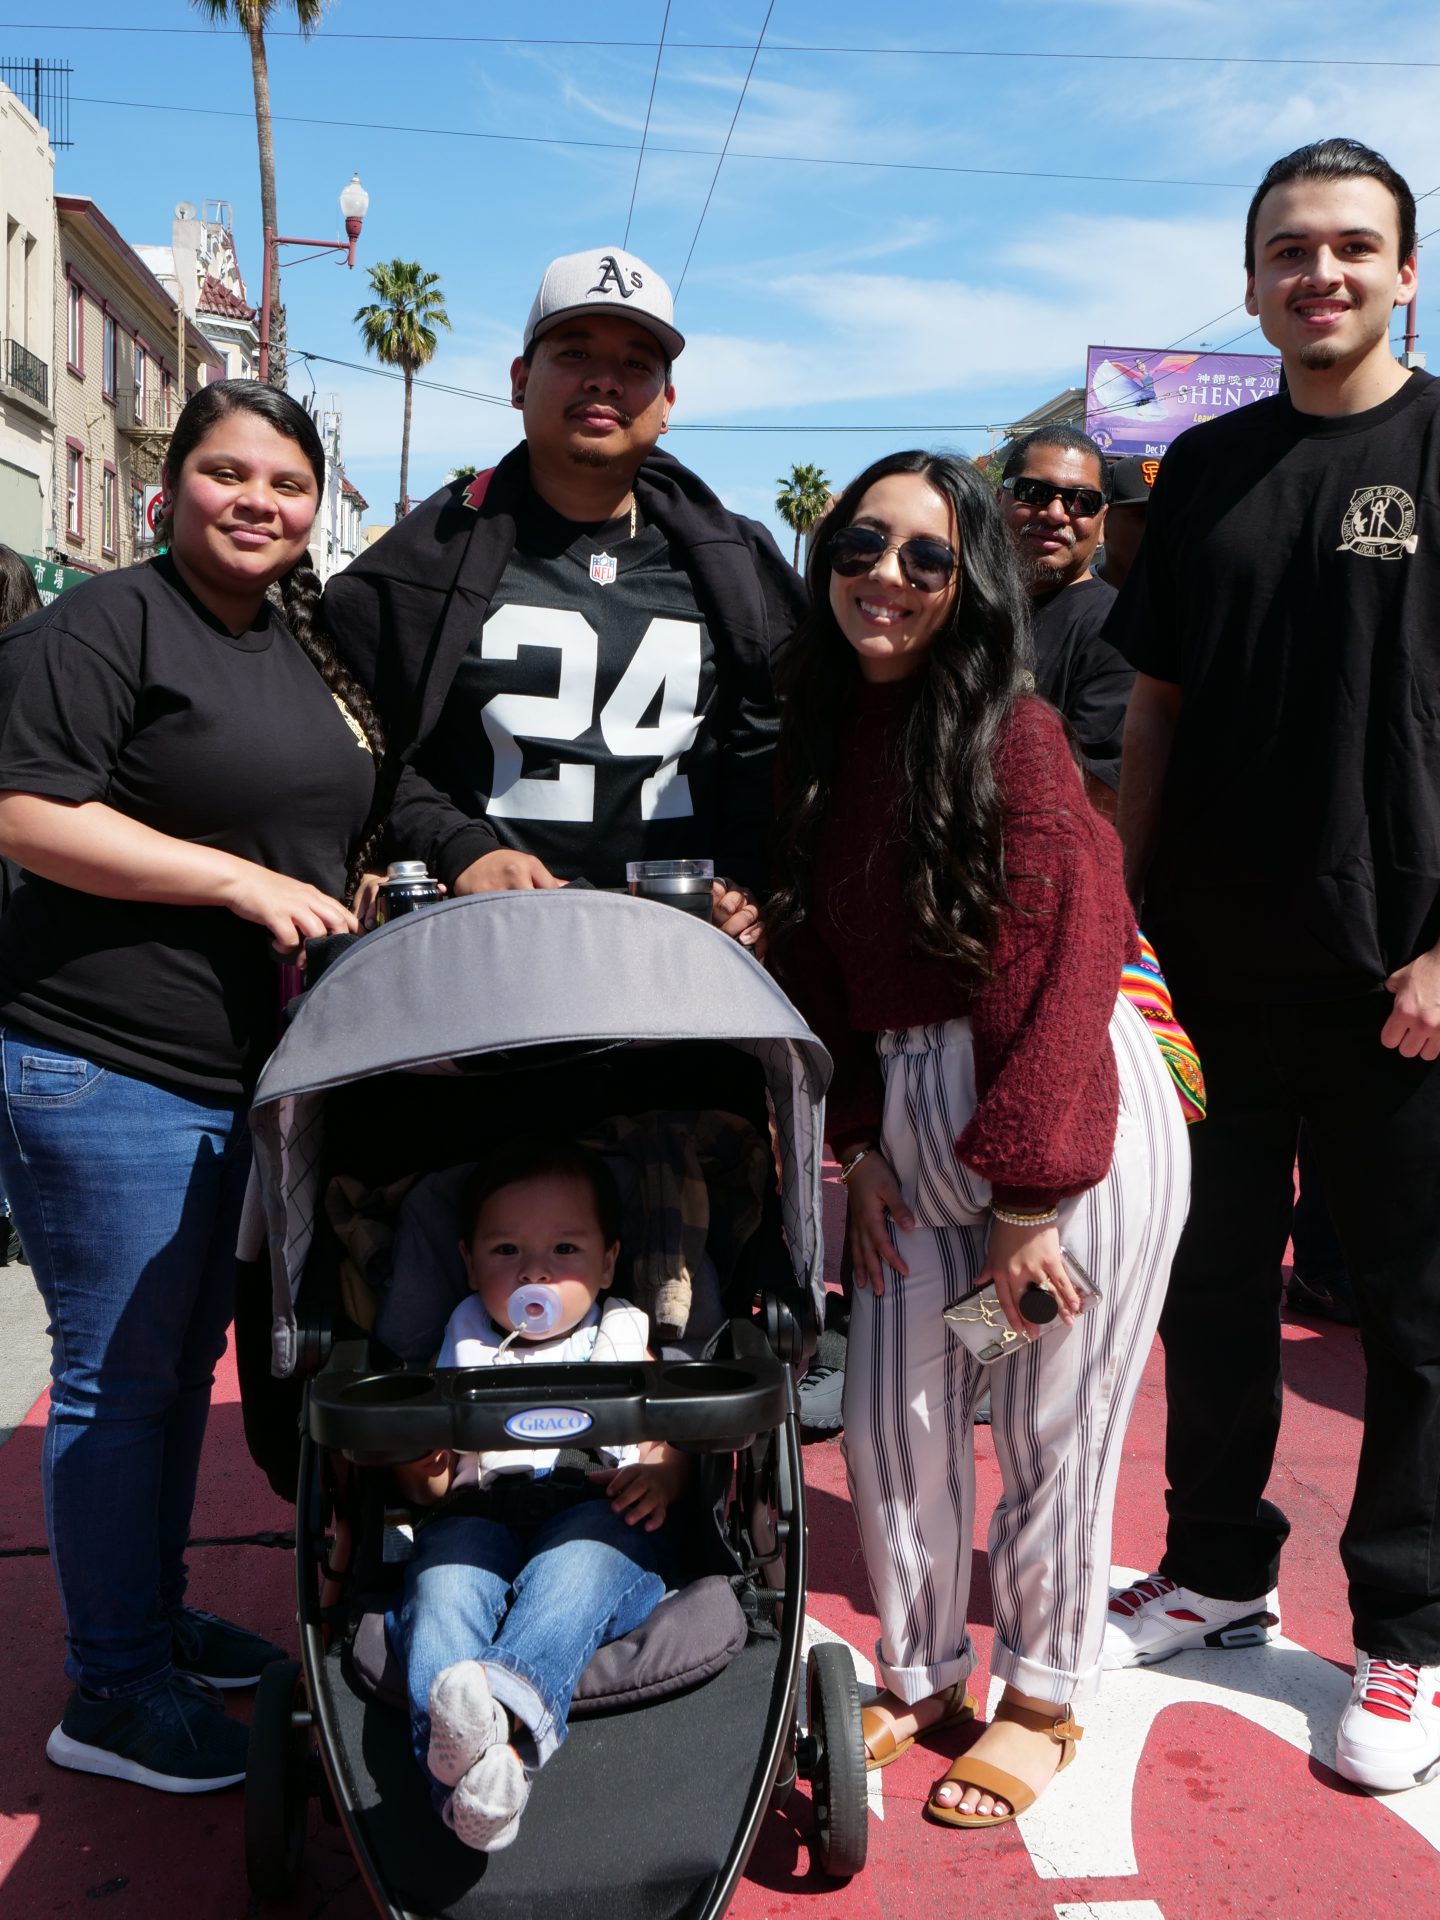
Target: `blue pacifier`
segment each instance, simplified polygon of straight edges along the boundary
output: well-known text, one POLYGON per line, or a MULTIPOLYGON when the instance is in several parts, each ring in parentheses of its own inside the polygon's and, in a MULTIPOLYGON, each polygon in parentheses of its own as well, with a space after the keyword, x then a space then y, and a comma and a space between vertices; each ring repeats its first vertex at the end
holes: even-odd
POLYGON ((546 1284, 534 1283, 521 1286, 509 1297, 508 1310, 511 1327, 517 1332, 532 1335, 542 1335, 550 1332, 558 1325, 563 1313, 562 1302, 556 1289, 546 1284))

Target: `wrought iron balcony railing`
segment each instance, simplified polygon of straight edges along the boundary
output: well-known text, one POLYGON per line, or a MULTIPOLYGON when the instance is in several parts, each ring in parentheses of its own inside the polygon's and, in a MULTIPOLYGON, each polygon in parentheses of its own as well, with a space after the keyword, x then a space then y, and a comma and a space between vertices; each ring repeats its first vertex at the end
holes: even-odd
POLYGON ((5 376, 9 384, 25 394, 42 407, 48 407, 48 364, 12 338, 4 343, 4 362, 5 376))

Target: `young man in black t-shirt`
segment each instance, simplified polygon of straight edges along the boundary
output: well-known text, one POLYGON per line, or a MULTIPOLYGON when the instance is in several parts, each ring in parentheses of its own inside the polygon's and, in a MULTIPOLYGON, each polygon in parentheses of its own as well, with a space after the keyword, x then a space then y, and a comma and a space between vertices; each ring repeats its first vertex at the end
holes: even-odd
POLYGON ((1440 1766, 1440 868, 1440 383, 1396 363, 1388 343, 1393 311, 1415 296, 1415 214, 1409 188, 1379 156, 1351 141, 1326 141, 1276 162, 1252 201, 1246 237, 1247 305, 1283 358, 1289 392, 1191 430, 1170 447, 1154 490, 1145 542, 1106 631, 1139 671, 1125 734, 1119 822, 1132 884, 1206 1071, 1210 1115, 1193 1133, 1194 1197, 1161 1328, 1167 1364, 1169 1532, 1160 1572, 1111 1600, 1106 1663, 1145 1664, 1187 1647, 1253 1645, 1278 1627, 1277 1570, 1289 1523, 1265 1497, 1280 1412, 1279 1269, 1291 1221, 1297 1128, 1305 1121, 1356 1291, 1369 1380, 1355 1493, 1341 1545, 1354 1621, 1357 1679, 1337 1736, 1338 1771, 1371 1789, 1406 1788, 1440 1766))
POLYGON ((1105 533, 1108 475, 1100 446, 1075 428, 1039 428, 1017 441, 1006 458, 999 501, 1030 598, 1037 691, 1066 718, 1084 759, 1086 786, 1093 803, 1110 818, 1114 813, 1124 715, 1134 676, 1130 666, 1100 634, 1115 596, 1114 589, 1095 577, 1091 565, 1105 533))
POLYGON ((572 879, 622 886, 629 859, 708 856, 731 883, 716 903, 715 922, 750 943, 757 937, 776 720, 770 662, 803 611, 803 587, 763 528, 728 512, 696 476, 655 449, 675 402, 671 365, 683 348, 665 283, 637 258, 613 248, 564 257, 547 268, 511 372, 513 403, 524 415, 525 439, 491 473, 443 488, 328 585, 325 610, 339 649, 378 703, 390 742, 406 761, 391 820, 395 852, 424 858, 454 894, 558 885, 572 879))

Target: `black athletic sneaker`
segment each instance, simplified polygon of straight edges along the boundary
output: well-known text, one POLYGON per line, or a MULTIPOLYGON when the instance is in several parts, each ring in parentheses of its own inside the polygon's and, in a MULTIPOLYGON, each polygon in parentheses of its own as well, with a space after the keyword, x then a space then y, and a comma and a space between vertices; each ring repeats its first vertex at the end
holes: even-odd
POLYGON ((172 1675, 149 1693, 117 1700, 95 1700, 75 1691, 47 1742, 47 1755, 56 1765, 173 1793, 191 1794, 217 1790, 237 1784, 245 1778, 248 1729, 225 1715, 215 1695, 184 1676, 172 1675))
POLYGON ((1328 1281, 1309 1280, 1293 1269, 1286 1290, 1286 1305, 1289 1311, 1305 1317, 1316 1317, 1329 1320, 1339 1325, 1353 1327, 1358 1325, 1358 1313, 1348 1279, 1335 1275, 1328 1281))
POLYGON ((288 1657, 282 1649, 244 1628, 200 1610, 186 1607, 172 1615, 172 1664, 176 1672, 205 1682, 223 1691, 254 1686, 265 1667, 288 1657))
POLYGON ((820 1336, 811 1366, 798 1384, 799 1420, 805 1434, 831 1436, 843 1428, 844 1371, 849 1341, 843 1333, 828 1327, 820 1336))

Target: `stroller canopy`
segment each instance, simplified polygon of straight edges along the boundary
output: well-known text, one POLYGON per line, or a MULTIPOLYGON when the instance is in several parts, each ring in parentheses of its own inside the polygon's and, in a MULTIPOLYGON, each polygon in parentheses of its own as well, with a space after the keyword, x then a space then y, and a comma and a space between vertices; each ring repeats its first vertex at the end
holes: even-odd
POLYGON ((720 1041, 758 1058, 774 1106, 782 1158, 782 1216, 796 1273, 823 1312, 820 1254, 820 1162, 829 1056, 777 984, 739 943, 667 905, 578 888, 471 896, 403 917, 356 943, 297 1004, 291 1024, 261 1076, 252 1109, 256 1167, 274 1284, 274 1366, 279 1374, 294 1370, 294 1301, 313 1236, 321 1192, 326 1097, 335 1088, 387 1073, 456 1073, 459 1060, 546 1045, 720 1041))

